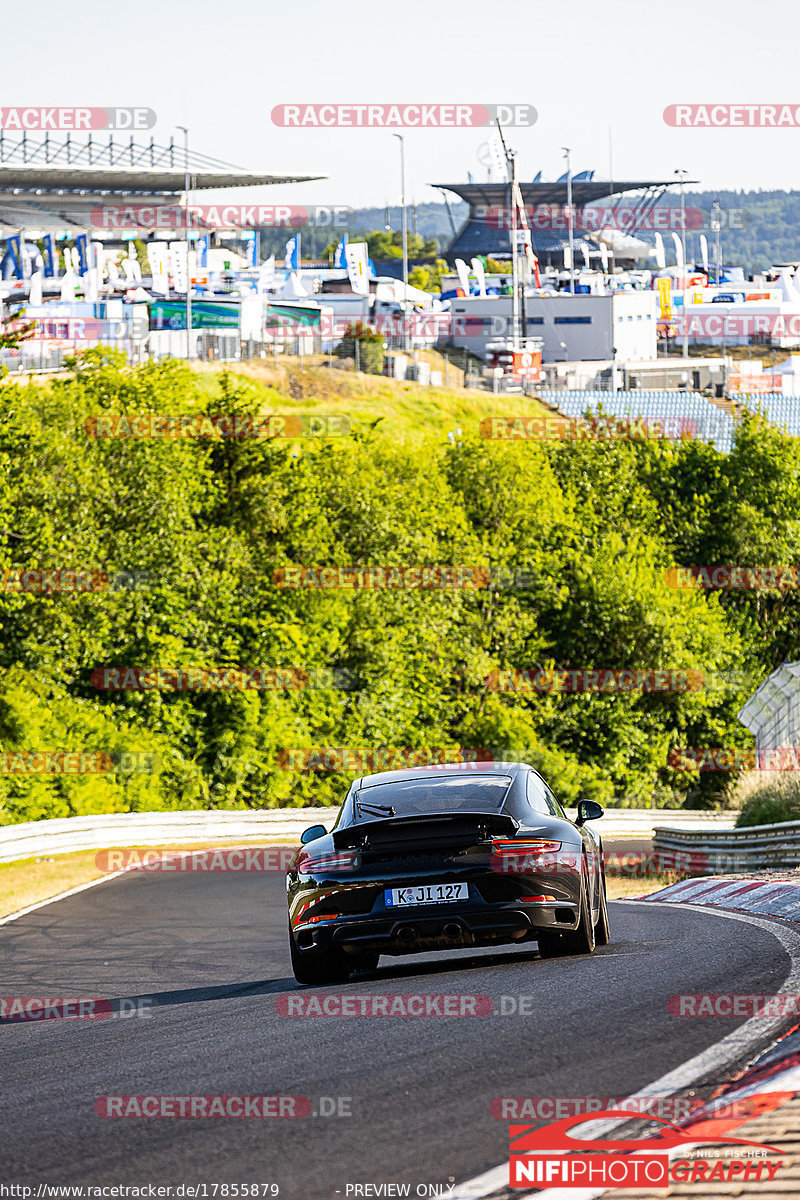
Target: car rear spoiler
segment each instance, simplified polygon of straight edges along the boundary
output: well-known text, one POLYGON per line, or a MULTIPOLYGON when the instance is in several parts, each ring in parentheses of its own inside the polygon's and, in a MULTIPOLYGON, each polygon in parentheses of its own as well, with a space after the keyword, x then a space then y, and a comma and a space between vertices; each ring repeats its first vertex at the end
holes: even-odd
POLYGON ((360 845, 366 842, 371 845, 388 844, 395 840, 409 841, 468 834, 472 836, 509 835, 516 833, 520 826, 519 821, 507 814, 472 811, 459 811, 451 813, 425 813, 402 817, 390 817, 361 821, 353 825, 334 830, 332 836, 335 848, 360 845))

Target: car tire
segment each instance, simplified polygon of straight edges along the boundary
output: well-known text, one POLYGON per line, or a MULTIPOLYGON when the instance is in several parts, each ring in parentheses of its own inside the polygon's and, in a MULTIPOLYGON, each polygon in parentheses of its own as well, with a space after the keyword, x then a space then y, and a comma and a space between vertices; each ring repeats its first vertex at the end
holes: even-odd
POLYGON ((290 951, 292 971, 297 982, 304 985, 321 985, 347 981, 350 968, 344 953, 335 949, 321 950, 317 948, 300 951, 297 947, 291 928, 289 934, 290 951))
POLYGON ((539 951, 541 957, 548 958, 572 955, 585 955, 594 953, 596 943, 595 936, 595 928, 592 920, 586 869, 583 869, 581 879, 581 893, 578 925, 576 930, 559 933, 548 933, 539 938, 539 951))
POLYGON ((560 957, 567 953, 562 940, 562 935, 558 933, 541 933, 537 938, 540 957, 544 959, 560 957))
POLYGON ((597 922, 595 928, 595 938, 597 946, 604 946, 609 944, 610 940, 610 930, 607 903, 605 874, 603 870, 601 877, 601 884, 600 909, 597 922))

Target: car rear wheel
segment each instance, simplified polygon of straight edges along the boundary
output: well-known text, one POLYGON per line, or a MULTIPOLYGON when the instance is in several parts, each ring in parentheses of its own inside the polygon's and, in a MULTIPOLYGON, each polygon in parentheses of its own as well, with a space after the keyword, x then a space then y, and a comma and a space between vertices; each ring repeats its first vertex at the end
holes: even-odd
POLYGON ((350 967, 343 952, 331 948, 324 950, 314 947, 302 952, 298 949, 293 934, 290 928, 289 937, 292 971, 298 983, 306 985, 320 985, 347 981, 350 967))
POLYGON ((539 953, 542 958, 548 958, 580 954, 592 954, 595 948, 595 929, 592 919, 586 872, 584 869, 581 879, 581 894, 578 926, 576 930, 559 933, 545 932, 538 937, 539 953))
POLYGON ((610 930, 607 903, 605 873, 603 872, 601 876, 600 899, 600 909, 597 923, 595 927, 595 932, 596 944, 599 946, 604 946, 610 943, 610 930))

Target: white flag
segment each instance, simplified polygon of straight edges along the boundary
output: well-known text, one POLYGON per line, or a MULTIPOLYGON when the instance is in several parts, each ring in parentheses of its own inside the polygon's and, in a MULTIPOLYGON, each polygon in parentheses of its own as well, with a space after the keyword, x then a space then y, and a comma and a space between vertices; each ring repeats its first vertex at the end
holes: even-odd
POLYGON ((75 274, 73 270, 71 257, 68 247, 64 254, 65 266, 65 272, 61 279, 60 293, 60 297, 62 301, 70 303, 75 301, 76 297, 75 286, 75 274))
POLYGON ((709 273, 708 243, 705 234, 700 234, 700 243, 703 266, 705 273, 709 273))
POLYGON ((349 279, 353 292, 365 295, 369 295, 369 276, 367 242, 351 243, 345 246, 345 258, 349 279))
POLYGON ((148 242, 147 247, 147 253, 152 279, 152 290, 158 294, 169 295, 169 281, 166 266, 166 259, 167 249, 163 242, 148 242))
POLYGON ((662 270, 666 268, 666 258, 663 240, 660 232, 655 231, 655 257, 657 267, 662 270))
POLYGON ((275 280, 275 256, 273 253, 261 266, 259 270, 258 283, 258 289, 259 293, 270 290, 274 286, 275 280))
POLYGON ((455 266, 459 281, 461 287, 467 296, 470 294, 469 271, 466 262, 459 258, 455 260, 455 266))
POLYGON ((173 278, 174 290, 179 293, 186 293, 188 284, 187 259, 187 249, 185 241, 174 241, 169 244, 169 271, 173 278))
POLYGON ((671 234, 674 244, 676 259, 676 263, 679 268, 685 268, 682 245, 681 241, 677 233, 673 232, 671 234))
POLYGON ((479 296, 486 296, 485 275, 485 269, 483 263, 476 257, 471 260, 471 268, 477 280, 479 288, 479 296))

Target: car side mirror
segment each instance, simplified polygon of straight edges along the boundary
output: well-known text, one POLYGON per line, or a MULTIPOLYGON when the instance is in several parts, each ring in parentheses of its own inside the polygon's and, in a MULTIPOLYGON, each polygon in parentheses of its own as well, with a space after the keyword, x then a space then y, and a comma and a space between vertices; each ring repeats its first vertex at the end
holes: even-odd
POLYGON ((300 837, 301 843, 305 844, 326 835, 328 830, 321 823, 307 828, 303 831, 300 837))
POLYGON ((581 826, 587 821, 598 819, 604 815, 604 809, 599 803, 589 800, 580 800, 577 807, 577 814, 576 825, 581 826))

